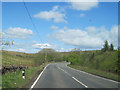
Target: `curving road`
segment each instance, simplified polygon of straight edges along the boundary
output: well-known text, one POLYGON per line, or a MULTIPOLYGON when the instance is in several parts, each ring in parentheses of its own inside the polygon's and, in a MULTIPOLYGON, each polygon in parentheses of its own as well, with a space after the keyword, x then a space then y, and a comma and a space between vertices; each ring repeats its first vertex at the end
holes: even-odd
POLYGON ((37 79, 31 87, 32 88, 118 88, 118 82, 111 80, 100 77, 90 74, 77 70, 67 67, 67 64, 69 63, 53 63, 55 64, 50 64, 46 66, 37 79))

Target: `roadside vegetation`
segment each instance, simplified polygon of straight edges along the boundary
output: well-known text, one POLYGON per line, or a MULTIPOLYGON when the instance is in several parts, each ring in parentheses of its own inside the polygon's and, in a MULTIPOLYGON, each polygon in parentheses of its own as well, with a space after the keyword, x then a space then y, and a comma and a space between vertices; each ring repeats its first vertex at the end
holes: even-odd
POLYGON ((57 52, 51 49, 44 49, 39 52, 34 54, 23 53, 19 52, 7 51, 2 51, 2 68, 5 69, 3 68, 8 69, 3 71, 7 71, 2 75, 2 88, 22 88, 26 87, 26 86, 30 81, 38 72, 40 73, 47 64, 55 62, 59 62, 62 61, 62 54, 60 54, 57 52), (16 67, 26 67, 25 70, 25 74, 26 78, 25 81, 22 77, 22 70, 16 69, 15 68, 16 67), (14 68, 12 68, 13 66, 14 68))
POLYGON ((73 50, 75 51, 67 52, 56 52, 55 50, 47 48, 43 49, 37 53, 34 54, 17 52, 9 51, 2 51, 2 68, 8 68, 4 74, 2 76, 2 87, 5 88, 21 88, 26 86, 30 81, 38 72, 42 71, 45 66, 49 63, 66 61, 71 63, 69 66, 73 68, 81 70, 87 72, 97 75, 107 78, 109 78, 118 81, 118 75, 120 75, 120 48, 117 49, 119 50, 114 50, 114 46, 112 44, 110 45, 109 46, 107 41, 106 41, 103 48, 100 50, 85 51, 81 51, 78 49, 73 50), (12 66, 13 67, 26 67, 25 70, 26 79, 24 80, 22 77, 22 71, 18 69, 14 70, 10 70, 8 69, 12 66))
POLYGON ((64 60, 69 60, 67 61, 72 63, 69 66, 74 68, 88 72, 94 74, 108 78, 115 80, 119 81, 118 80, 118 76, 120 73, 120 67, 119 69, 120 63, 119 64, 120 60, 119 58, 118 60, 118 56, 120 56, 120 51, 116 50, 114 50, 114 46, 112 44, 109 46, 107 41, 106 41, 104 46, 105 47, 100 50, 88 51, 74 51, 69 53, 69 55, 64 56, 64 60))
POLYGON ((22 88, 26 87, 26 85, 30 82, 33 77, 34 79, 35 74, 36 74, 41 71, 42 71, 42 69, 49 63, 44 63, 46 64, 43 64, 37 67, 33 67, 25 70, 25 75, 26 73, 25 77, 26 76, 24 80, 22 77, 22 71, 18 70, 16 72, 6 73, 4 76, 3 74, 2 81, 2 85, 3 87, 1 88, 22 88))

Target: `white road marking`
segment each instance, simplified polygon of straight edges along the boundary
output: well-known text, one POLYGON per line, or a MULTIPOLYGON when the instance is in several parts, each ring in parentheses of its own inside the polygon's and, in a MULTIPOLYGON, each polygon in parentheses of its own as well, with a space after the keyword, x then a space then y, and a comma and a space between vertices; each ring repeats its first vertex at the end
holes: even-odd
POLYGON ((67 67, 73 70, 87 74, 95 77, 103 79, 109 81, 116 83, 120 83, 119 82, 112 80, 101 77, 95 75, 82 71, 72 68, 66 65, 66 67, 67 67))
POLYGON ((43 69, 43 70, 38 77, 31 87, 30 90, 33 88, 41 76, 46 68, 49 64, 43 69))
POLYGON ((58 68, 70 76, 76 81, 85 87, 88 88, 88 86, 87 86, 78 80, 74 77, 73 77, 67 72, 59 67, 58 68))
POLYGON ((61 70, 64 72, 70 76, 71 76, 69 73, 59 67, 57 68, 61 70))
POLYGON ((74 80, 81 84, 85 87, 88 88, 88 86, 87 86, 78 80, 74 77, 72 77, 74 80))

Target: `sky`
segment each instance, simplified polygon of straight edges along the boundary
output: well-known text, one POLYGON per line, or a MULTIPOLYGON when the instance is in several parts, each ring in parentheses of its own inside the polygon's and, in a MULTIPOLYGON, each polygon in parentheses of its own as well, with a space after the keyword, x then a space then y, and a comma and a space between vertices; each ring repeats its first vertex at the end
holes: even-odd
POLYGON ((44 48, 51 48, 56 50, 57 51, 69 51, 73 49, 74 48, 79 48, 82 50, 94 50, 101 49, 103 46, 105 41, 108 40, 109 44, 113 43, 112 44, 116 47, 118 46, 118 3, 116 2, 97 2, 97 0, 95 0, 95 2, 46 2, 24 2, 26 3, 20 2, 3 2, 2 5, 2 24, 3 42, 9 41, 14 41, 14 45, 7 46, 3 46, 3 50, 16 51, 30 53, 35 53, 43 49, 44 48))

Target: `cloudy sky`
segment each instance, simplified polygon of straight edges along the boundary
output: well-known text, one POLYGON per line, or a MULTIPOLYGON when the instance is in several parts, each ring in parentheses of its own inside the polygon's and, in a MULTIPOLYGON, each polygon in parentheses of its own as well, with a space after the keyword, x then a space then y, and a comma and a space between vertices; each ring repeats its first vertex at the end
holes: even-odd
POLYGON ((96 2, 88 2, 90 3, 84 2, 48 2, 25 2, 25 6, 23 2, 11 2, 5 3, 4 1, 2 8, 2 26, 3 40, 6 41, 10 41, 14 40, 14 45, 8 46, 3 48, 6 50, 25 52, 33 53, 37 52, 43 48, 52 48, 58 51, 68 51, 72 49, 73 48, 79 48, 82 50, 100 49, 102 48, 105 41, 108 40, 109 44, 111 43, 116 47, 117 47, 118 39, 118 3, 116 2, 97 2, 97 0, 93 0, 96 2), (31 16, 32 20, 32 23, 30 17, 28 16, 31 16), (26 9, 27 6, 27 11, 26 9))

